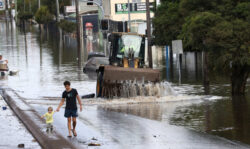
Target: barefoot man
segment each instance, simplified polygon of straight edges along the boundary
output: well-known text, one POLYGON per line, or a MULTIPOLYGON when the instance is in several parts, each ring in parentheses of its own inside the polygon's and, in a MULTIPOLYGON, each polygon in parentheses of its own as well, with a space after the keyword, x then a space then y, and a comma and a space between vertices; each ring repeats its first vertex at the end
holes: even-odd
POLYGON ((65 112, 64 116, 67 118, 68 122, 68 128, 69 136, 67 137, 72 137, 72 131, 74 136, 77 136, 76 129, 75 131, 76 125, 76 117, 78 116, 77 112, 77 108, 76 99, 77 99, 80 106, 80 111, 82 111, 82 104, 80 98, 76 89, 70 87, 70 83, 69 81, 65 81, 64 84, 66 90, 63 92, 61 101, 57 109, 57 111, 59 111, 61 107, 64 103, 64 102, 66 98, 66 103, 65 112), (73 124, 73 129, 71 129, 71 120, 73 124))

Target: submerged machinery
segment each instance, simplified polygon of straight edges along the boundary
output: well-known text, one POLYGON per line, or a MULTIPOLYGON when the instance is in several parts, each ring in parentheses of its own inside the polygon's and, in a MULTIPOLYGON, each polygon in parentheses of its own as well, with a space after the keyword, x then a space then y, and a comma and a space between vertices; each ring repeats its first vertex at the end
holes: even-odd
POLYGON ((140 34, 132 33, 124 33, 118 32, 120 33, 113 33, 108 37, 109 45, 108 49, 109 51, 109 65, 100 65, 97 71, 97 75, 96 96, 99 97, 111 98, 114 97, 128 97, 132 95, 134 96, 139 95, 143 95, 141 94, 147 95, 144 88, 147 83, 156 83, 160 81, 160 72, 161 71, 149 68, 145 64, 145 36, 140 34), (124 91, 127 90, 132 90, 133 91, 124 91))

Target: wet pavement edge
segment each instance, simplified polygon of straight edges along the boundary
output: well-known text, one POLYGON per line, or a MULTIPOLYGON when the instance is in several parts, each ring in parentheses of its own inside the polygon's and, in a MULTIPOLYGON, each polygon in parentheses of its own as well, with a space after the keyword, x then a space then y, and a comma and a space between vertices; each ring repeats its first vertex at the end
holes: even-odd
POLYGON ((6 102, 19 119, 24 125, 27 129, 38 142, 42 148, 49 149, 63 149, 61 148, 68 149, 76 149, 76 147, 66 139, 57 132, 55 130, 53 133, 49 134, 46 133, 46 125, 45 121, 41 119, 39 114, 29 105, 20 97, 19 97, 17 93, 10 89, 1 89, 0 87, 0 93, 6 102))

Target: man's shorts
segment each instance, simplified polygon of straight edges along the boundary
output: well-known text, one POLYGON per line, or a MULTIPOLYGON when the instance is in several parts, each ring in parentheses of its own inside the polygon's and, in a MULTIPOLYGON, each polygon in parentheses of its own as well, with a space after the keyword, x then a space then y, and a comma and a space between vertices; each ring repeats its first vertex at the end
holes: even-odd
POLYGON ((72 117, 78 117, 77 109, 73 110, 69 109, 65 109, 65 114, 63 115, 67 118, 72 117))

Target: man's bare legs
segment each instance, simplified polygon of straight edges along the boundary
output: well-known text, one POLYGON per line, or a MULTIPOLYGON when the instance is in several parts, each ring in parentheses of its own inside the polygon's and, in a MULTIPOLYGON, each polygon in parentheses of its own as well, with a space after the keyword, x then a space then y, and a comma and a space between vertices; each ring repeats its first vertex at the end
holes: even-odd
POLYGON ((71 130, 71 117, 69 117, 67 118, 68 122, 68 127, 69 137, 72 137, 71 130))
POLYGON ((72 133, 73 131, 73 135, 76 136, 77 136, 77 134, 75 130, 76 126, 76 117, 72 117, 72 118, 70 116, 68 119, 67 117, 68 123, 68 127, 69 137, 73 136, 72 135, 72 133), (72 119, 73 128, 72 130, 71 128, 71 121, 72 119))
POLYGON ((75 130, 76 126, 76 117, 72 117, 73 125, 73 132, 74 136, 77 136, 77 134, 75 130))

